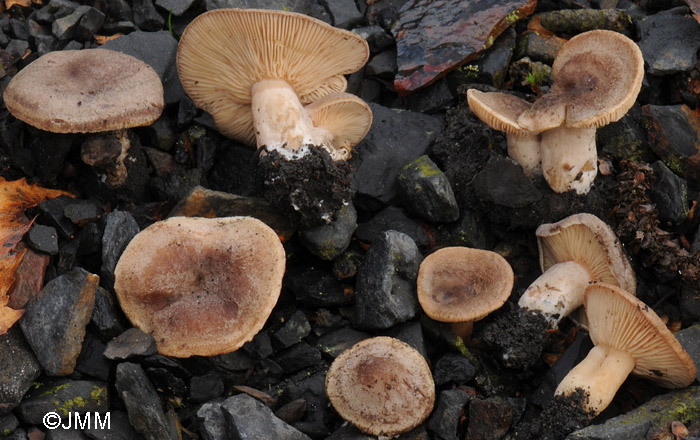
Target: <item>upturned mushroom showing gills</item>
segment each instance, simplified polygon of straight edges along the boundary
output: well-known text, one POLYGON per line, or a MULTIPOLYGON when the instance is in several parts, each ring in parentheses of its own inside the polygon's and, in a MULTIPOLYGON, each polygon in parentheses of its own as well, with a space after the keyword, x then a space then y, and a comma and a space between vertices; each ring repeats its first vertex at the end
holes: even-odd
POLYGON ((517 309, 501 325, 515 328, 527 326, 529 330, 520 329, 512 332, 520 335, 519 342, 513 346, 503 345, 498 339, 490 342, 501 354, 502 360, 508 367, 525 368, 533 364, 539 357, 546 341, 545 335, 548 330, 557 328, 559 321, 583 304, 584 290, 592 282, 600 281, 619 286, 629 292, 636 292, 636 278, 616 236, 607 224, 592 214, 580 213, 568 217, 556 223, 540 225, 536 231, 540 262, 543 273, 526 290, 519 300, 517 309), (529 350, 522 350, 519 346, 527 346, 529 350))
POLYGON ((644 61, 639 47, 630 39, 619 33, 606 30, 594 30, 577 35, 562 46, 556 57, 552 67, 554 84, 548 93, 537 99, 528 110, 521 113, 517 120, 517 125, 526 130, 541 134, 541 163, 543 175, 552 189, 559 193, 574 190, 579 194, 587 194, 597 174, 597 154, 595 138, 596 128, 618 120, 625 115, 635 102, 641 87, 644 74, 644 61))
POLYGON ((583 390, 583 397, 579 403, 582 411, 592 416, 599 414, 609 405, 618 390, 630 373, 653 381, 666 388, 682 388, 691 384, 696 378, 696 367, 689 355, 653 310, 634 296, 617 286, 601 283, 595 283, 586 288, 584 304, 589 323, 590 338, 595 345, 586 358, 570 371, 559 384, 555 392, 557 399, 576 394, 576 390, 583 390))
POLYGON ((326 393, 330 402, 341 417, 365 433, 377 436, 395 436, 408 431, 423 423, 432 411, 435 399, 435 385, 427 362, 419 352, 407 344, 395 338, 381 336, 362 340, 343 352, 333 361, 326 375, 326 393))
POLYGON ((427 256, 420 265, 417 280, 417 294, 421 306, 428 317, 437 321, 450 323, 455 334, 468 343, 472 332, 473 322, 481 319, 502 306, 507 300, 511 293, 514 281, 513 269, 504 258, 492 251, 462 247, 447 247, 438 250, 427 256))
POLYGON ((368 45, 362 37, 301 14, 280 11, 247 9, 220 9, 201 14, 190 23, 180 39, 177 57, 178 72, 184 89, 196 105, 211 114, 219 131, 225 135, 257 149, 266 198, 305 226, 328 223, 352 194, 349 184, 349 166, 343 161, 349 157, 352 147, 361 140, 371 125, 371 110, 360 100, 337 94, 345 91, 347 84, 344 75, 357 71, 366 63, 369 55, 368 45), (326 106, 325 114, 334 116, 332 125, 316 124, 311 114, 316 108, 304 107, 330 95, 337 101, 345 99, 346 105, 326 106), (361 135, 343 136, 341 132, 361 135), (339 136, 343 138, 341 143, 334 139, 339 136))
POLYGON ((156 222, 136 235, 125 249, 116 266, 114 288, 123 311, 134 326, 155 337, 158 353, 175 357, 210 356, 234 351, 253 338, 265 323, 279 297, 285 266, 285 251, 276 233, 260 220, 250 217, 204 218, 173 217, 164 221, 156 222))

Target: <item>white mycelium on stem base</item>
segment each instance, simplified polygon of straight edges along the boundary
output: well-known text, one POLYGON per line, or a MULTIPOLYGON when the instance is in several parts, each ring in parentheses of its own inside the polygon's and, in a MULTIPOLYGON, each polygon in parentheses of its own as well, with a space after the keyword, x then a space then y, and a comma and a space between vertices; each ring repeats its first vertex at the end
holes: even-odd
POLYGON ((570 216, 559 222, 552 224, 542 224, 536 231, 540 253, 540 265, 544 273, 534 281, 519 300, 519 306, 525 309, 537 311, 547 319, 551 328, 555 328, 560 320, 582 305, 585 288, 592 282, 600 281, 620 286, 633 293, 636 288, 636 279, 613 231, 601 220, 590 214, 583 213, 570 216))

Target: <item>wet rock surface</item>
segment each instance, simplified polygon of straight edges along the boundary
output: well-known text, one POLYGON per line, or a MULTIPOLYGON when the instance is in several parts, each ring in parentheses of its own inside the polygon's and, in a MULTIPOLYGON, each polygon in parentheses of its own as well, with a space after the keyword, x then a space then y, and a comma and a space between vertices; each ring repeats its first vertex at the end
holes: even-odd
MULTIPOLYGON (((541 273, 534 229, 578 212, 594 213, 615 229, 637 275, 637 296, 661 315, 697 364, 700 311, 699 121, 700 65, 697 60, 698 26, 683 1, 546 0, 532 1, 314 0, 138 0, 83 5, 63 0, 43 4, 23 2, 8 6, 0 23, 0 90, 23 68, 46 51, 100 47, 125 51, 152 65, 164 83, 167 107, 155 125, 129 130, 144 151, 134 158, 140 170, 129 191, 115 191, 99 180, 106 172, 85 164, 80 154, 87 135, 40 132, 0 110, 0 176, 10 181, 20 178, 76 195, 49 200, 25 212, 36 228, 22 240, 28 250, 9 290, 11 308, 27 309, 19 324, 0 337, 0 437, 4 439, 113 438, 227 439, 233 435, 261 438, 373 439, 342 420, 325 396, 325 375, 330 363, 352 344, 376 335, 393 336, 411 345, 430 363, 438 401, 426 422, 398 438, 402 440, 482 439, 667 438, 672 422, 686 424, 689 440, 699 436, 697 384, 672 392, 633 377, 625 381, 609 408, 593 420, 576 408, 582 396, 553 400, 556 385, 590 350, 592 342, 576 316, 560 321, 558 329, 547 332, 521 314, 512 314, 524 289, 541 273), (218 134, 211 117, 194 105, 181 88, 175 63, 178 37, 197 15, 221 7, 254 7, 298 11, 363 35, 369 45, 371 63, 348 77, 348 91, 369 102, 374 115, 372 128, 342 172, 344 193, 321 226, 300 223, 295 210, 280 210, 274 197, 289 200, 294 188, 308 179, 320 199, 337 192, 306 163, 287 169, 288 187, 273 190, 273 203, 265 200, 256 151, 218 134), (177 359, 155 354, 151 336, 139 332, 127 321, 113 292, 113 271, 122 251, 134 235, 157 220, 174 216, 222 217, 252 215, 272 227, 285 245, 287 267, 279 300, 262 330, 239 350, 217 356, 177 359), (647 67, 642 91, 629 114, 597 131, 599 171, 589 195, 553 194, 542 178, 526 176, 508 157, 506 137, 475 118, 464 99, 467 88, 514 93, 530 103, 552 86, 551 63, 565 40, 591 28, 608 28, 626 34, 641 46, 647 67), (500 311, 476 323, 468 346, 445 324, 428 319, 415 297, 415 280, 422 257, 445 245, 493 250, 505 258, 514 270, 515 284, 510 299, 500 311), (60 302, 77 288, 52 288, 81 271, 101 275, 93 305, 81 307, 80 320, 69 338, 52 334, 74 310, 60 302), (47 430, 42 424, 42 410, 110 411, 112 430, 68 429, 47 430), (30 305, 50 289, 55 298, 43 307, 41 333, 29 345, 22 330, 36 325, 30 305), (52 377, 75 357, 75 365, 69 377, 52 377)), ((99 145, 97 157, 108 162, 115 159, 108 142, 99 145)), ((326 211, 308 199, 306 203, 322 216, 326 211)))

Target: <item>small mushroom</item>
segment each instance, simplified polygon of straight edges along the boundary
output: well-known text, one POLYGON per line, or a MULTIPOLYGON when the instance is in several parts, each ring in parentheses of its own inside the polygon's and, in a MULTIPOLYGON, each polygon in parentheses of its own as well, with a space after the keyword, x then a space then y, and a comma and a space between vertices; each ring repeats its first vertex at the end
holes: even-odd
POLYGON ((584 359, 565 376, 555 391, 555 396, 565 396, 575 393, 577 389, 582 389, 586 396, 581 409, 592 416, 599 414, 610 404, 619 388, 630 373, 653 381, 666 388, 682 388, 691 384, 696 378, 696 367, 691 358, 653 310, 634 296, 617 286, 604 283, 595 283, 586 288, 584 303, 589 322, 590 337, 595 346, 584 359))
POLYGON ((526 174, 530 176, 542 174, 540 162, 540 133, 532 132, 519 126, 517 122, 519 116, 530 107, 530 103, 513 95, 500 92, 484 92, 474 89, 468 89, 467 96, 469 106, 476 116, 490 127, 506 133, 508 155, 520 165, 526 174))
POLYGON ((275 232, 261 221, 251 217, 204 218, 173 217, 163 221, 157 222, 137 234, 128 245, 121 256, 116 267, 114 288, 123 311, 134 326, 155 337, 159 354, 176 357, 210 356, 234 351, 253 338, 263 326, 279 297, 285 265, 285 251, 275 232))
POLYGON ((574 190, 580 195, 588 192, 597 173, 597 154, 595 140, 596 128, 618 120, 625 115, 635 102, 641 87, 644 74, 644 61, 640 50, 634 42, 622 34, 606 30, 594 30, 577 35, 564 44, 558 53, 552 67, 554 83, 549 92, 538 99, 517 118, 517 125, 523 129, 541 134, 541 159, 543 175, 552 189, 558 193, 574 190))
POLYGON ((326 393, 331 403, 340 416, 363 432, 377 436, 394 436, 408 431, 423 423, 433 409, 435 398, 435 386, 428 364, 418 351, 407 344, 394 338, 380 336, 360 341, 339 355, 330 366, 326 378, 326 393))
POLYGON ((447 247, 438 250, 427 256, 420 265, 417 280, 417 292, 419 301, 425 313, 433 320, 450 323, 454 332, 467 343, 471 335, 473 322, 481 319, 502 306, 510 295, 514 281, 513 270, 506 260, 495 252, 464 247, 447 247))
POLYGON ((580 213, 568 217, 556 223, 540 225, 536 231, 541 267, 543 274, 534 281, 520 298, 518 304, 521 308, 539 312, 549 323, 550 328, 556 328, 560 320, 582 305, 585 289, 592 282, 604 282, 617 285, 629 292, 636 292, 636 278, 616 236, 607 224, 594 215, 586 213, 580 213))
POLYGON ((126 129, 150 124, 160 117, 164 107, 163 86, 157 73, 147 64, 129 55, 105 49, 86 49, 48 52, 24 68, 12 78, 3 95, 6 106, 13 116, 39 129, 55 133, 103 133, 102 137, 90 137, 83 145, 81 154, 83 161, 104 171, 107 185, 111 188, 122 188, 127 182, 128 170, 134 160, 135 154, 129 151, 133 145, 126 129), (94 148, 98 143, 105 148, 94 148))

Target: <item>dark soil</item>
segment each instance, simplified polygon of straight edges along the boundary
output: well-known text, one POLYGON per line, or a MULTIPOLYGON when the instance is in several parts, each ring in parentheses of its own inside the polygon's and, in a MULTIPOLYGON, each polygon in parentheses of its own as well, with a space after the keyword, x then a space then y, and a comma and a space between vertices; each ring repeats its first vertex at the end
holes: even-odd
POLYGON ((517 426, 515 430, 515 438, 518 440, 564 440, 569 433, 589 425, 594 415, 586 413, 581 406, 590 398, 582 389, 577 388, 575 392, 569 395, 555 397, 550 404, 537 416, 528 421, 517 426))

